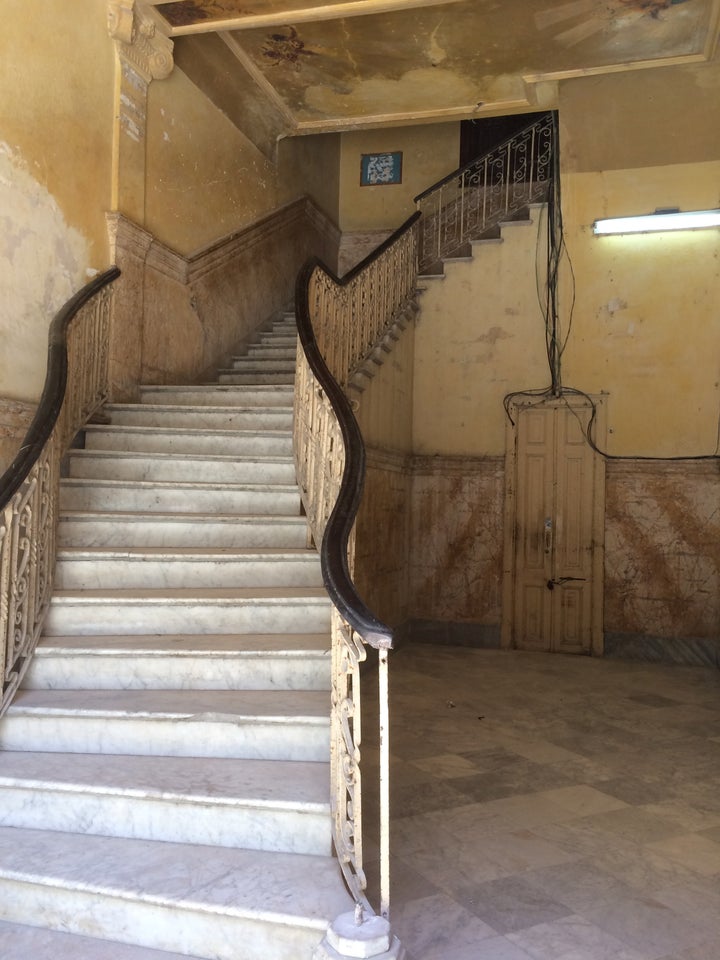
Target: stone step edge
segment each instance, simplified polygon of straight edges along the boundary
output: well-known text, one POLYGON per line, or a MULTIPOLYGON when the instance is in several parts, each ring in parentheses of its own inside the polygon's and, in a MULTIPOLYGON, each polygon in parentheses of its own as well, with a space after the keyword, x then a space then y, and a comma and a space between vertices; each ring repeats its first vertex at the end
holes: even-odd
POLYGON ((0 943, 3 949, 3 960, 74 960, 204 960, 204 958, 125 943, 57 930, 51 928, 0 920, 0 943))
POLYGON ((307 659, 327 659, 331 648, 330 633, 246 634, 178 634, 142 634, 106 635, 102 634, 41 636, 35 649, 34 658, 39 660, 60 655, 70 658, 74 656, 112 658, 138 657, 147 658, 172 656, 178 659, 212 657, 220 659, 288 659, 300 656, 307 659))
MULTIPOLYGON (((287 898, 280 891, 277 904, 273 904, 265 897, 260 905, 252 904, 252 895, 246 897, 246 903, 235 900, 232 905, 213 903, 190 894, 173 895, 159 890, 160 884, 155 880, 156 890, 140 892, 122 881, 106 879, 102 882, 68 875, 75 865, 64 858, 59 864, 53 856, 43 859, 42 867, 5 867, 0 853, 0 883, 9 881, 74 892, 101 898, 112 898, 174 909, 192 910, 217 917, 228 916, 241 919, 261 920, 325 931, 329 920, 288 911, 287 898), (69 869, 57 869, 58 865, 69 869)), ((178 863, 185 848, 197 849, 198 845, 126 838, 61 834, 65 838, 75 835, 85 848, 94 846, 100 858, 104 847, 126 846, 128 859, 132 857, 133 848, 148 850, 149 845, 158 846, 160 855, 178 863), (176 848, 176 859, 169 856, 170 848, 176 848)), ((333 858, 306 854, 285 854, 276 852, 239 850, 233 852, 252 854, 251 859, 264 864, 263 872, 268 876, 273 876, 273 863, 283 858, 289 858, 299 866, 306 864, 310 873, 312 866, 333 863, 333 858)), ((24 828, 0 828, 2 832, 12 829, 20 845, 27 834, 57 836, 53 831, 32 830, 24 828)), ((203 888, 211 887, 214 880, 208 880, 203 888)), ((208 856, 217 849, 208 846, 208 856)), ((48 842, 47 846, 52 850, 55 845, 48 842)))
MULTIPOLYGON (((252 768, 257 778, 257 768, 262 763, 267 765, 266 777, 268 782, 281 771, 283 775, 283 783, 292 788, 292 764, 317 767, 318 778, 327 776, 328 799, 324 801, 248 795, 225 796, 197 790, 189 783, 187 792, 162 786, 162 756, 156 756, 152 758, 158 777, 152 784, 139 787, 109 783, 98 784, 87 778, 73 782, 61 779, 42 778, 18 774, 5 775, 0 764, 0 790, 20 789, 78 795, 108 796, 209 806, 220 806, 291 812, 298 811, 314 814, 324 814, 330 811, 329 784, 329 762, 313 761, 262 761, 234 758, 228 761, 235 769, 252 768)), ((22 751, 24 756, 39 757, 50 756, 56 764, 66 756, 69 770, 79 754, 45 754, 39 751, 22 751)), ((122 768, 122 755, 98 755, 107 757, 115 768, 122 768)), ((186 760, 189 767, 196 757, 172 757, 176 767, 186 760)), ((204 767, 213 761, 218 762, 218 758, 203 758, 204 767)), ((259 794, 267 787, 265 783, 259 787, 259 794)))

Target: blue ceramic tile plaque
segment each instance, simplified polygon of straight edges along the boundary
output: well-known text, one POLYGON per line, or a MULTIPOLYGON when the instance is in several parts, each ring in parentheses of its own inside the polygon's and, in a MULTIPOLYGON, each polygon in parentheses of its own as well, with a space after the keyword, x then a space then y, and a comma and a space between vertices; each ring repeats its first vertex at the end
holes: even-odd
POLYGON ((366 154, 361 154, 361 186, 398 184, 402 183, 402 151, 384 153, 366 154))

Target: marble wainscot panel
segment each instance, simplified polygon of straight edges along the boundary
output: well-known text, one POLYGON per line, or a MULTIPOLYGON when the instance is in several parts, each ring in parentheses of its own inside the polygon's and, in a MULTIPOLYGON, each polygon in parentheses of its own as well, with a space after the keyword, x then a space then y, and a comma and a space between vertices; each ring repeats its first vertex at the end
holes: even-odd
POLYGON ((720 646, 717 638, 720 619, 720 489, 717 460, 676 462, 628 463, 609 462, 607 476, 605 564, 605 611, 606 653, 709 663, 720 663, 720 646))
POLYGON ((501 620, 504 462, 502 457, 417 457, 413 458, 411 533, 410 538, 410 607, 414 621, 410 626, 410 635, 417 637, 429 632, 435 639, 492 646, 499 646, 499 625, 501 620))

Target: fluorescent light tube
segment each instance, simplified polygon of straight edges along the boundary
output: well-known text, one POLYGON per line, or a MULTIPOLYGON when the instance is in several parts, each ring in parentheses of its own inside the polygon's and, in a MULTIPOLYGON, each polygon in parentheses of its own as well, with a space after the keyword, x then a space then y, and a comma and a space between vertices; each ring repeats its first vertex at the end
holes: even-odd
POLYGON ((641 233, 664 231, 694 229, 720 226, 720 210, 711 210, 684 212, 676 210, 659 210, 652 214, 596 220, 593 224, 593 232, 597 235, 641 233))

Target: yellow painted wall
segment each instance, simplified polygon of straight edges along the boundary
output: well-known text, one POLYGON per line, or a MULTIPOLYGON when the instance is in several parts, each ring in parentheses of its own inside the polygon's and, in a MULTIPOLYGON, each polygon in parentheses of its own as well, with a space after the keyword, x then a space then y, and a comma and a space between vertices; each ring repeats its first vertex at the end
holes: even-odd
MULTIPOLYGON (((575 305, 563 372, 564 384, 592 393, 608 392, 608 451, 615 455, 682 456, 714 453, 718 439, 720 360, 716 345, 720 336, 720 240, 719 230, 619 237, 594 237, 591 224, 598 217, 651 212, 660 207, 698 209, 720 207, 720 124, 716 123, 720 93, 720 63, 570 81, 561 85, 560 102, 563 207, 567 246, 573 265, 575 305)), ((568 267, 563 272, 563 324, 567 331, 572 293, 568 267)))
POLYGON ((146 228, 162 241, 183 254, 190 253, 256 220, 289 201, 309 192, 334 220, 337 216, 338 148, 340 139, 336 136, 305 138, 303 143, 281 141, 278 149, 279 163, 273 163, 176 67, 168 79, 150 84, 148 99, 146 195, 146 228))
POLYGON ((445 277, 426 281, 420 297, 421 310, 416 331, 413 430, 414 453, 475 456, 502 455, 505 442, 505 416, 502 398, 509 392, 547 387, 550 378, 545 353, 545 327, 537 296, 535 262, 544 263, 544 216, 535 210, 533 223, 504 226, 502 243, 479 244, 473 260, 445 263, 445 277))
POLYGON ((26 3, 8 0, 2 6, 3 26, 0 36, 0 216, 3 231, 0 252, 0 330, 3 346, 0 356, 0 395, 23 400, 36 400, 44 383, 48 326, 54 312, 87 278, 88 271, 109 265, 104 215, 109 206, 112 138, 114 51, 107 34, 106 9, 94 0, 74 0, 71 16, 65 0, 36 0, 30 12, 26 3))
POLYGON ((343 232, 386 229, 393 230, 415 212, 413 197, 458 167, 460 127, 458 122, 423 126, 357 131, 342 134, 340 168, 340 226, 343 232), (403 151, 402 184, 360 187, 361 154, 403 151))

